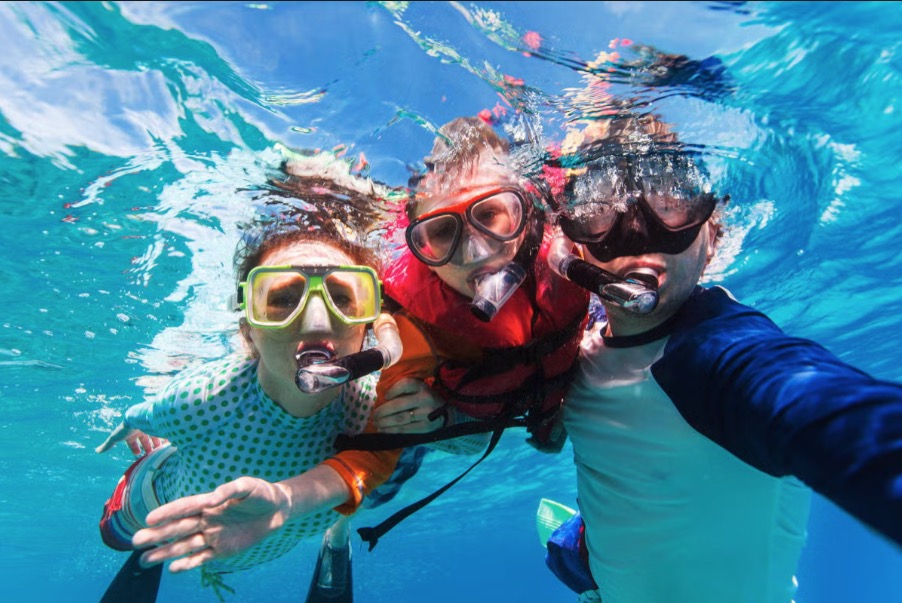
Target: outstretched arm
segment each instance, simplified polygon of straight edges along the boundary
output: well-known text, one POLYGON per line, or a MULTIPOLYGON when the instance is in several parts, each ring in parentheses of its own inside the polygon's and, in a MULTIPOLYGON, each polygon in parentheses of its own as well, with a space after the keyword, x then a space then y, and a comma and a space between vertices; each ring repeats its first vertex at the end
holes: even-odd
POLYGON ((242 477, 222 485, 212 492, 178 499, 154 510, 147 517, 148 528, 138 531, 133 538, 133 545, 139 549, 153 547, 141 556, 142 565, 148 566, 171 560, 170 571, 179 572, 196 568, 210 561, 243 552, 277 530, 290 520, 338 506, 352 497, 344 479, 329 466, 320 465, 300 475, 275 483, 252 477, 242 477))
POLYGON ((677 328, 668 343, 664 355, 652 368, 653 375, 687 421, 700 432, 755 468, 776 476, 793 475, 889 539, 902 544, 902 385, 878 380, 845 363, 815 342, 787 336, 763 315, 730 299, 723 291, 716 288, 695 299, 684 320, 690 328, 677 328))

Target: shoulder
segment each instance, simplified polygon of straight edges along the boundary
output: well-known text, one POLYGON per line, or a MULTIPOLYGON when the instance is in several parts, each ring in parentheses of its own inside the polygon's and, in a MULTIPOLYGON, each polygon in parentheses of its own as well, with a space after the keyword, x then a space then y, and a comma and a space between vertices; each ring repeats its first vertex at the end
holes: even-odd
POLYGON ((180 373, 164 388, 159 397, 163 400, 174 401, 191 398, 195 400, 205 399, 235 384, 249 382, 254 380, 256 361, 242 354, 234 354, 209 362, 187 369, 180 373))
POLYGON ((346 385, 343 393, 344 411, 350 423, 356 425, 355 430, 362 430, 376 403, 376 386, 379 381, 379 372, 361 377, 350 382, 346 385))
POLYGON ((696 327, 711 321, 728 321, 732 324, 739 324, 737 320, 746 323, 758 323, 762 325, 775 326, 764 313, 740 302, 725 287, 717 286, 708 288, 697 286, 679 313, 676 329, 678 331, 696 327))

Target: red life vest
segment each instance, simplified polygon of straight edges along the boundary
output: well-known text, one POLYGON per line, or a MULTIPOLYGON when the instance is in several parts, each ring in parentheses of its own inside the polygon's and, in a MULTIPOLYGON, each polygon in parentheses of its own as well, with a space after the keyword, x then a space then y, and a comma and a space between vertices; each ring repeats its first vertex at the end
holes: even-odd
POLYGON ((453 405, 469 416, 481 419, 523 415, 528 409, 533 416, 544 418, 552 416, 560 408, 577 358, 580 340, 587 320, 588 292, 553 273, 546 262, 550 236, 547 231, 530 275, 489 323, 482 322, 471 313, 469 299, 448 286, 427 266, 420 262, 406 249, 401 256, 388 270, 384 279, 385 292, 421 324, 434 343, 441 358, 433 387, 453 405))

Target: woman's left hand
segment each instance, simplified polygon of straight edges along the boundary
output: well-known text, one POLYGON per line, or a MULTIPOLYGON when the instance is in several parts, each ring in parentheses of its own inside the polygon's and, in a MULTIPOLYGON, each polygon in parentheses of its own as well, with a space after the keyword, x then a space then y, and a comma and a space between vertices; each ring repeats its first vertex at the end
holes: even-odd
POLYGON ((129 427, 125 422, 121 422, 113 431, 103 443, 95 449, 96 452, 102 453, 110 449, 117 443, 124 440, 135 456, 142 456, 169 442, 165 439, 154 436, 151 436, 139 430, 129 427))
POLYGON ((388 433, 429 433, 445 425, 444 414, 430 421, 428 417, 434 411, 444 406, 446 402, 420 379, 403 378, 386 390, 386 401, 374 410, 373 421, 379 432, 388 433))

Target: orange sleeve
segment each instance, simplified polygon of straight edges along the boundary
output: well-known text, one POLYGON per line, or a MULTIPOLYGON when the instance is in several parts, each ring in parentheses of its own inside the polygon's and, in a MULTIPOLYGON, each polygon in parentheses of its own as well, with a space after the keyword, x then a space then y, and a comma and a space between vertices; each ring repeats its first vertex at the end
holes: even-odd
MULTIPOLYGON (((351 500, 335 508, 337 512, 347 515, 354 513, 358 508, 364 497, 390 477, 397 463, 401 450, 376 451, 344 450, 322 462, 336 471, 346 483, 351 494, 351 500)), ((431 341, 422 330, 403 313, 395 314, 403 347, 401 358, 398 362, 383 371, 377 385, 376 408, 384 403, 386 390, 403 378, 416 378, 427 380, 433 376, 437 362, 437 358, 431 341)), ((369 433, 377 432, 371 417, 364 432, 369 433)))

